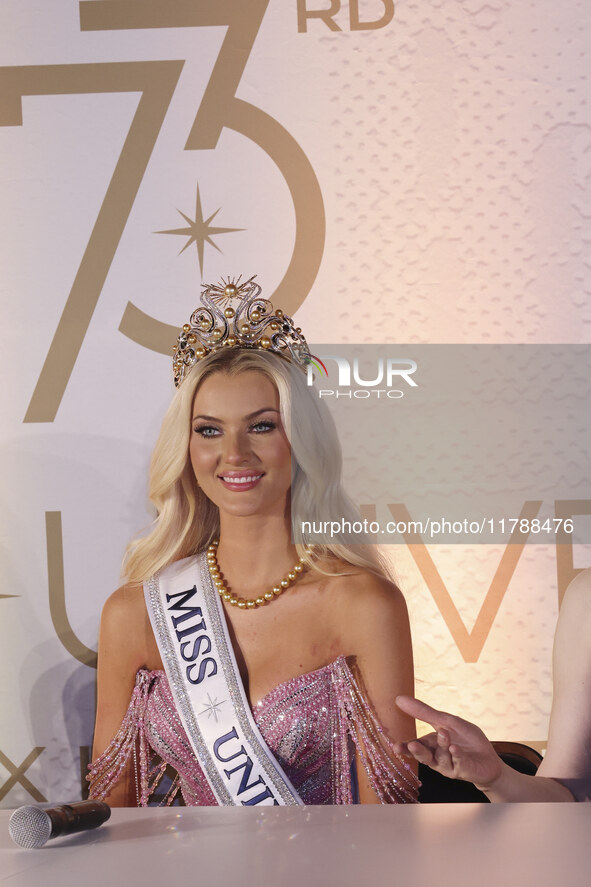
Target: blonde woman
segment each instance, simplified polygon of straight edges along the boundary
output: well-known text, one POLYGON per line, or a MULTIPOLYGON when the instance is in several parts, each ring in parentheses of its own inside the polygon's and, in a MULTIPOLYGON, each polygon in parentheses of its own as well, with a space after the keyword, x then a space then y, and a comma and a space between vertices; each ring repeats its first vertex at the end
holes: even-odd
POLYGON ((355 519, 355 510, 341 489, 339 444, 329 416, 307 383, 308 348, 299 328, 266 300, 254 280, 205 286, 200 306, 180 333, 173 363, 177 391, 166 415, 151 463, 150 496, 158 515, 150 534, 130 544, 124 566, 126 584, 109 598, 103 610, 99 640, 97 713, 89 794, 115 805, 147 805, 168 766, 174 773, 163 803, 260 805, 403 802, 416 800, 418 783, 413 769, 393 752, 392 742, 415 728, 413 719, 395 707, 395 696, 412 692, 413 672, 409 625, 404 601, 371 546, 350 546, 344 540, 311 546, 298 530, 302 522, 327 517, 355 519))

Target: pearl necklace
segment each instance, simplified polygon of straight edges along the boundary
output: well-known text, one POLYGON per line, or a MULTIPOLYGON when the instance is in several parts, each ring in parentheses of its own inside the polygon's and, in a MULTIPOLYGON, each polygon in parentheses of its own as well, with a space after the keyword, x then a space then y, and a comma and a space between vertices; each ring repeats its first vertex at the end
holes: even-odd
POLYGON ((254 609, 264 605, 280 595, 296 581, 303 571, 304 567, 304 559, 300 557, 296 563, 283 579, 270 590, 255 599, 248 599, 239 598, 230 591, 221 575, 217 561, 216 550, 220 540, 216 540, 208 546, 207 555, 207 564, 212 581, 223 600, 232 606, 236 606, 241 609, 254 609))

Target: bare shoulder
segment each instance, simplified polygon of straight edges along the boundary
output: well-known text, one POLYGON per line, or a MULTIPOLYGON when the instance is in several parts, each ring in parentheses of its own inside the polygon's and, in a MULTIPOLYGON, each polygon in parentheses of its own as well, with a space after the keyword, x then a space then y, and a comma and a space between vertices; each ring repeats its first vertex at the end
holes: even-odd
POLYGON ((99 651, 114 653, 138 666, 142 665, 146 655, 146 628, 149 621, 141 585, 129 583, 120 587, 110 595, 105 603, 102 611, 99 644, 99 651))
POLYGON ((128 620, 134 620, 142 617, 145 610, 145 604, 142 586, 134 583, 129 583, 120 587, 107 598, 102 611, 102 621, 119 626, 123 629, 128 620))
POLYGON ((331 579, 327 588, 331 606, 343 637, 348 639, 354 648, 378 642, 380 638, 385 638, 389 641, 408 633, 409 627, 407 607, 403 594, 397 586, 386 578, 366 570, 347 566, 331 579))
MULTIPOLYGON (((99 633, 97 691, 97 709, 93 753, 94 758, 102 754, 119 730, 129 706, 138 669, 146 665, 147 647, 146 623, 148 619, 141 586, 128 584, 121 587, 108 597, 103 608, 99 633)), ((121 785, 116 788, 113 798, 117 804, 131 804, 131 775, 125 770, 121 785)))
POLYGON ((332 580, 328 588, 330 612, 328 616, 339 641, 339 648, 360 680, 363 694, 372 706, 378 720, 388 735, 395 737, 414 736, 414 722, 393 704, 397 695, 413 695, 413 661, 411 635, 406 603, 400 589, 386 578, 364 569, 346 568, 332 580))
POLYGON ((587 622, 591 619, 591 567, 580 572, 571 582, 566 590, 561 609, 561 618, 576 621, 583 619, 587 622))
POLYGON ((347 565, 339 564, 338 571, 330 580, 330 590, 331 594, 337 595, 341 602, 351 607, 356 607, 360 606, 375 609, 382 613, 392 610, 406 609, 406 604, 402 593, 396 585, 385 577, 364 569, 347 565))

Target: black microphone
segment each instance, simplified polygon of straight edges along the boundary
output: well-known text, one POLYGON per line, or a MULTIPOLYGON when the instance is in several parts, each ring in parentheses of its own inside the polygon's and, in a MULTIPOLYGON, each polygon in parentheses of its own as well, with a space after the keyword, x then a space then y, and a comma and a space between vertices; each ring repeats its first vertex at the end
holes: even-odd
POLYGON ((9 822, 9 833, 14 842, 20 846, 29 849, 41 848, 49 839, 63 835, 67 835, 96 828, 108 820, 111 814, 111 810, 107 803, 101 801, 87 800, 43 809, 30 805, 20 807, 12 813, 9 822))

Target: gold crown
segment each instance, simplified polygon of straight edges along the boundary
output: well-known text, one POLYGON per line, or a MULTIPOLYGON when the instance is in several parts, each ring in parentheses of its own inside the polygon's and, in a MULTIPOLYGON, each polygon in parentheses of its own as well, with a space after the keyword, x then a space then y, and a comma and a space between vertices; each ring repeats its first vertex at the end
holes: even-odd
POLYGON ((221 283, 203 285, 200 298, 201 306, 194 311, 190 318, 190 322, 183 325, 174 348, 173 367, 175 387, 179 386, 192 366, 213 352, 226 348, 249 348, 274 352, 305 370, 311 358, 310 351, 300 328, 294 326, 293 320, 261 296, 261 287, 254 282, 256 275, 243 283, 229 278, 221 283))

